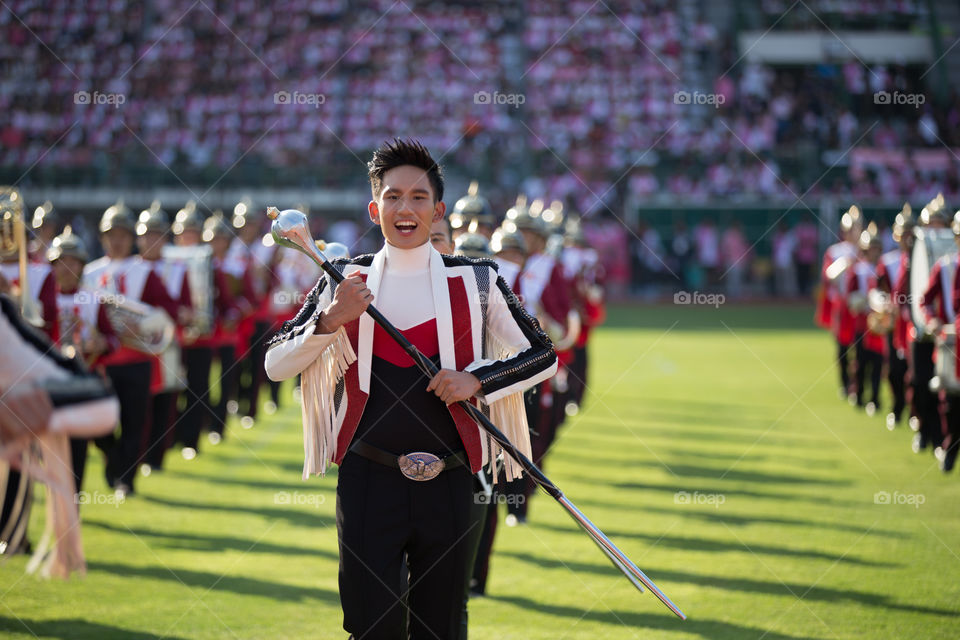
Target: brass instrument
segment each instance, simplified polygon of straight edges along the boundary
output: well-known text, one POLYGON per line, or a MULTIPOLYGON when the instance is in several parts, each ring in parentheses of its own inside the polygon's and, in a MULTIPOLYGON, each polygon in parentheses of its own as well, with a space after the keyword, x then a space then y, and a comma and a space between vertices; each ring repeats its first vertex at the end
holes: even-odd
POLYGON ((873 289, 868 293, 867 300, 868 314, 866 320, 868 331, 875 334, 882 335, 890 333, 893 329, 897 312, 890 295, 877 289, 873 289))
POLYGON ((152 355, 159 355, 167 349, 175 335, 175 323, 163 309, 126 298, 119 294, 106 293, 101 301, 106 309, 107 315, 122 344, 140 352, 152 355))
POLYGON ((0 257, 5 259, 17 255, 19 266, 19 299, 21 313, 25 321, 36 327, 42 327, 44 322, 35 301, 31 295, 28 274, 28 249, 23 212, 23 200, 18 188, 4 185, 0 190, 0 257))

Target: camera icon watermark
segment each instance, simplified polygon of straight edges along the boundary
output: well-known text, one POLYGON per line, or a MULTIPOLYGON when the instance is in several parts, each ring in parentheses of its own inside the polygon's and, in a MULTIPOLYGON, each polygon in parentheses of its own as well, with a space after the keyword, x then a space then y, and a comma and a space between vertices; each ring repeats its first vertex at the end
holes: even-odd
POLYGON ((873 100, 875 105, 906 105, 918 108, 926 102, 926 98, 924 94, 920 93, 904 93, 897 91, 892 92, 882 91, 874 92, 873 100))
POLYGON ((118 108, 126 102, 126 98, 125 94, 119 93, 102 93, 98 91, 91 92, 85 91, 76 91, 73 97, 74 104, 81 105, 106 105, 118 108))
POLYGON ((474 494, 474 504, 502 504, 514 506, 518 506, 524 504, 527 498, 522 494, 503 494, 498 492, 494 493, 479 492, 474 494))
POLYGON ((673 298, 674 304, 681 305, 708 305, 717 308, 725 303, 725 296, 722 294, 709 294, 697 291, 690 292, 684 291, 680 291, 675 293, 673 298))
POLYGON ((275 307, 301 306, 305 303, 308 297, 308 294, 298 291, 288 290, 281 290, 273 293, 272 298, 273 303, 275 307))
POLYGON ((691 494, 689 491, 681 490, 674 493, 674 503, 680 505, 709 505, 717 509, 726 502, 725 494, 713 493, 704 493, 699 491, 695 491, 691 494))
POLYGON ((479 91, 474 93, 474 104, 483 105, 504 105, 516 108, 525 103, 526 99, 524 94, 517 93, 515 94, 501 93, 497 91, 492 92, 483 91, 479 91))
POLYGON ((292 492, 284 491, 279 491, 274 494, 273 503, 277 505, 303 505, 318 508, 326 502, 326 496, 322 494, 304 493, 297 491, 292 492))
POLYGON ((905 505, 912 506, 917 509, 926 502, 925 494, 908 494, 895 491, 892 493, 885 491, 878 491, 874 496, 874 504, 881 505, 905 505))
POLYGON ((274 93, 273 102, 277 105, 306 105, 314 107, 316 109, 326 102, 325 94, 319 93, 307 93, 296 91, 292 92, 284 91, 278 91, 274 93))
POLYGON ((106 493, 98 491, 89 492, 85 491, 79 491, 74 496, 74 502, 78 505, 109 505, 117 507, 125 502, 125 496, 122 492, 106 493))
POLYGON ((673 103, 679 105, 710 105, 717 109, 726 102, 726 98, 723 94, 709 93, 702 93, 698 91, 690 92, 682 90, 674 92, 673 103))

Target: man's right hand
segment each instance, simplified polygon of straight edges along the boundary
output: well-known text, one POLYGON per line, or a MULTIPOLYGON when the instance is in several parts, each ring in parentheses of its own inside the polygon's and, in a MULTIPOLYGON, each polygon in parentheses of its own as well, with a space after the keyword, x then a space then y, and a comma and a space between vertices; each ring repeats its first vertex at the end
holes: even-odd
POLYGON ((326 334, 333 333, 341 326, 360 317, 373 300, 373 296, 357 270, 346 276, 337 287, 332 301, 322 313, 317 322, 317 332, 326 334))

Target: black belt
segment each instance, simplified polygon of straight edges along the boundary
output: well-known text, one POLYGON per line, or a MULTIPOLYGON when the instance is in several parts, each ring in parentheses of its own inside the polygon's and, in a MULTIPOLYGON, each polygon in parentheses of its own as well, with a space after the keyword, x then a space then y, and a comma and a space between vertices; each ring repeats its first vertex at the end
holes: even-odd
POLYGON ((349 451, 388 467, 400 469, 401 473, 409 479, 417 481, 424 481, 433 479, 443 471, 467 465, 464 452, 457 452, 442 458, 434 454, 423 452, 413 452, 396 456, 357 439, 350 447, 349 451))

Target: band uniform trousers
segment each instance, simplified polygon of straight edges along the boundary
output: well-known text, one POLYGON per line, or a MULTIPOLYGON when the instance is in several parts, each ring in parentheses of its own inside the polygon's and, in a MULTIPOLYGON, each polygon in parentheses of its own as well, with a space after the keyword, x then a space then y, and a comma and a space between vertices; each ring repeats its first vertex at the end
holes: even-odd
POLYGON ((121 482, 133 489, 140 458, 141 445, 144 431, 149 428, 151 400, 150 390, 151 362, 137 362, 106 366, 105 371, 111 381, 118 399, 120 410, 120 435, 119 440, 111 433, 96 439, 95 443, 107 456, 106 476, 110 483, 121 482))
POLYGON ((901 416, 906 405, 906 380, 908 364, 905 358, 895 347, 893 341, 893 332, 888 334, 888 351, 889 355, 888 364, 888 377, 893 401, 891 412, 893 413, 895 422, 899 422, 901 416))
POLYGON ((430 481, 408 480, 401 471, 348 452, 339 468, 336 513, 340 559, 339 586, 345 629, 359 640, 400 640, 408 637, 405 621, 409 626, 409 636, 415 640, 433 638, 444 640, 460 638, 464 591, 471 551, 471 529, 479 525, 471 517, 474 479, 468 468, 462 466, 445 471, 430 481), (405 554, 409 570, 409 585, 406 581, 405 554))
POLYGON ((184 447, 198 448, 200 434, 205 423, 209 421, 210 411, 210 374, 213 351, 209 346, 195 346, 184 348, 182 352, 186 371, 187 387, 184 393, 186 401, 184 411, 180 419, 178 430, 178 438, 184 447))
POLYGON ((913 356, 911 360, 912 412, 920 421, 919 431, 923 439, 923 445, 939 446, 942 435, 942 424, 937 394, 930 390, 929 383, 934 374, 933 354, 935 345, 932 341, 916 341, 912 342, 913 356))

